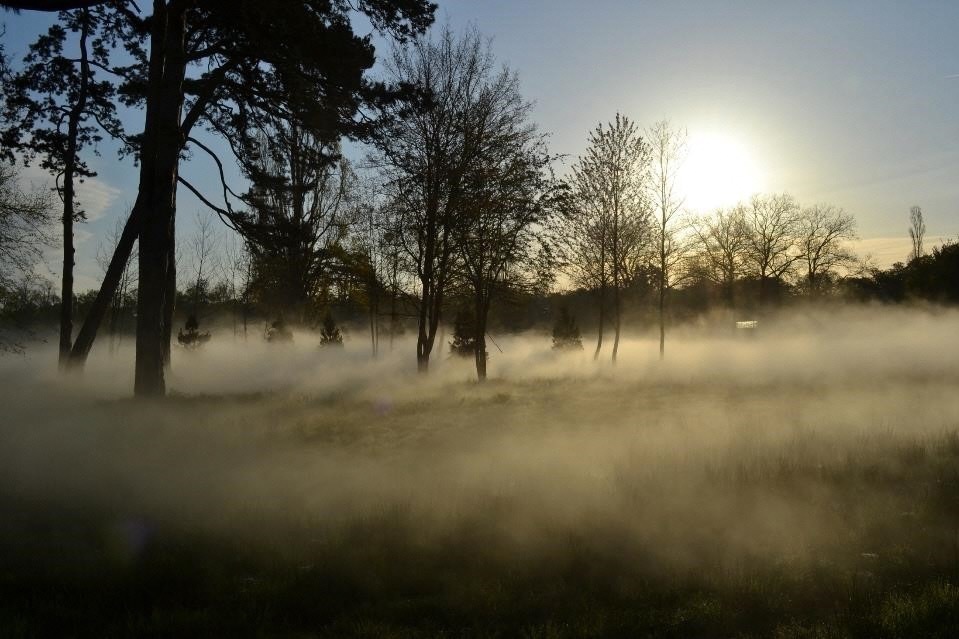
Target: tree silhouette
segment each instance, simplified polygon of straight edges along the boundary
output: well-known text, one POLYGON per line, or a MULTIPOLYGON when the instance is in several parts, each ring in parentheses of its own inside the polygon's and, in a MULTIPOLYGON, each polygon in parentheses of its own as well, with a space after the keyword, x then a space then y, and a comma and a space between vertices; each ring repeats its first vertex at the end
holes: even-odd
POLYGON ((340 330, 333 319, 332 314, 328 311, 325 315, 322 323, 320 345, 322 347, 343 347, 343 338, 340 330))
POLYGON ((353 7, 368 18, 376 30, 400 40, 423 31, 432 20, 434 6, 424 0, 362 0, 355 4, 309 0, 285 3, 283 12, 271 4, 247 0, 212 0, 198 5, 186 0, 154 0, 152 15, 140 15, 133 5, 109 4, 117 17, 115 29, 134 61, 124 71, 121 93, 128 104, 145 108, 144 133, 130 142, 141 163, 138 196, 100 290, 70 355, 75 361, 84 362, 135 241, 139 239, 139 275, 137 319, 137 352, 134 389, 138 395, 164 394, 164 342, 169 340, 175 282, 173 238, 177 184, 183 184, 207 203, 212 204, 178 169, 181 156, 188 144, 205 153, 210 149, 191 134, 198 125, 223 136, 235 149, 248 148, 264 120, 279 117, 303 123, 322 139, 332 143, 344 134, 362 137, 372 130, 370 119, 353 117, 363 106, 381 107, 408 94, 364 79, 364 72, 374 65, 372 41, 354 34, 349 15, 353 7), (203 70, 187 78, 187 67, 203 70))
POLYGON ((665 358, 665 302, 668 289, 677 283, 679 268, 688 251, 688 243, 681 237, 677 222, 677 217, 683 205, 683 199, 676 194, 676 177, 686 154, 686 131, 673 127, 668 121, 664 120, 652 125, 647 134, 651 149, 651 173, 649 185, 655 217, 653 236, 656 269, 658 273, 658 312, 660 337, 659 344, 660 359, 665 358))
MULTIPOLYGON (((14 167, 0 164, 0 308, 5 307, 10 298, 15 296, 19 280, 30 275, 36 263, 40 261, 43 247, 49 245, 52 239, 48 231, 48 224, 53 220, 49 199, 45 193, 24 191, 19 184, 14 167)), ((15 349, 18 345, 0 334, 0 350, 15 349)))
POLYGON ((476 333, 474 313, 470 309, 462 308, 456 314, 454 320, 453 335, 449 344, 451 354, 465 358, 475 356, 475 339, 476 333))
POLYGON ((827 204, 818 204, 802 209, 797 226, 797 241, 802 261, 806 267, 805 279, 809 294, 815 296, 820 294, 824 282, 836 268, 855 264, 855 257, 847 243, 855 238, 855 219, 841 209, 827 204))
POLYGON ((602 349, 607 287, 612 287, 614 337, 612 360, 616 359, 620 338, 622 309, 621 291, 638 272, 645 257, 651 234, 651 228, 646 196, 650 156, 650 146, 640 134, 638 127, 626 117, 617 113, 614 120, 606 126, 601 124, 589 135, 589 147, 572 168, 559 236, 565 263, 587 282, 596 285, 598 293, 599 325, 595 359, 602 349))
POLYGON ((486 380, 486 340, 489 312, 494 298, 509 290, 523 287, 535 273, 527 267, 535 261, 540 244, 537 235, 551 209, 553 186, 548 169, 551 160, 542 137, 528 121, 530 105, 519 96, 517 76, 504 73, 486 91, 492 95, 480 102, 491 106, 477 112, 476 128, 484 131, 487 139, 462 181, 462 212, 458 219, 457 244, 459 248, 458 275, 472 302, 474 335, 473 344, 477 376, 480 381, 486 380))
POLYGON ((797 261, 801 259, 801 254, 796 246, 800 209, 795 199, 787 194, 755 195, 743 209, 746 232, 746 258, 747 266, 759 282, 759 296, 761 304, 767 301, 769 282, 780 280, 790 272, 797 261))
POLYGON ((552 348, 558 350, 582 350, 583 348, 580 330, 575 319, 570 313, 567 307, 563 306, 560 310, 552 331, 552 348))
POLYGON ((514 77, 506 69, 498 70, 488 46, 474 29, 458 37, 448 27, 435 39, 419 39, 408 49, 397 48, 387 66, 390 79, 397 83, 418 86, 428 97, 412 106, 393 106, 377 140, 375 162, 383 169, 396 215, 397 235, 419 284, 417 351, 418 370, 427 372, 446 297, 456 270, 463 224, 471 198, 478 199, 476 173, 491 170, 484 160, 511 133, 523 136, 522 121, 525 108, 519 100, 514 77))
POLYGON ((114 109, 115 89, 112 79, 103 79, 102 75, 109 72, 109 52, 116 43, 103 26, 108 16, 102 7, 62 13, 59 21, 29 47, 21 69, 9 83, 3 112, 4 128, 0 134, 3 152, 10 158, 14 150, 28 163, 39 156, 41 167, 53 175, 62 203, 62 263, 59 356, 61 367, 66 365, 72 344, 74 293, 73 289, 74 247, 73 224, 86 218, 76 199, 76 183, 97 175, 80 156, 87 147, 94 147, 101 140, 103 131, 120 136, 120 126, 114 109), (76 38, 76 52, 69 56, 66 52, 68 35, 76 38))
POLYGON ((910 255, 910 260, 919 258, 924 255, 924 247, 923 245, 926 228, 921 207, 917 206, 913 206, 910 210, 910 226, 909 231, 912 247, 910 255))
POLYGON ((342 265, 346 233, 356 214, 357 178, 350 164, 344 159, 334 160, 338 153, 338 144, 326 144, 296 124, 274 122, 258 137, 258 141, 241 162, 251 182, 251 190, 242 198, 249 208, 246 212, 230 214, 229 221, 244 238, 251 254, 254 278, 251 283, 261 303, 274 312, 307 320, 306 314, 328 282, 333 270, 342 265))
POLYGON ((711 216, 697 220, 692 225, 694 237, 698 245, 698 255, 706 276, 713 282, 721 286, 724 302, 730 308, 733 303, 735 282, 745 267, 745 251, 747 247, 747 230, 745 224, 745 207, 740 205, 727 209, 719 209, 711 216))

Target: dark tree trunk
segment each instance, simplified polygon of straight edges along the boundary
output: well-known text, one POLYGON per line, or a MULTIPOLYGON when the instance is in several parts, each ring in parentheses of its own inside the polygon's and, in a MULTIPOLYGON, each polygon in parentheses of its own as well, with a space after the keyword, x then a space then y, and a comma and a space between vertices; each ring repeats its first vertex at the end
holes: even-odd
POLYGON ((369 318, 370 326, 371 348, 373 360, 378 357, 379 324, 378 320, 379 310, 379 298, 375 283, 371 288, 370 299, 369 318))
MULTIPOLYGON (((167 282, 164 301, 163 316, 164 335, 163 342, 163 360, 164 366, 168 371, 171 366, 171 355, 173 320, 176 298, 176 251, 175 242, 176 238, 175 223, 175 209, 170 218, 170 224, 169 237, 170 243, 168 251, 167 282)), ((196 304, 193 311, 196 315, 196 304)), ((174 191, 174 207, 175 205, 175 189, 174 191)), ((199 291, 199 281, 196 290, 199 291)))
POLYGON ((594 360, 598 359, 603 344, 605 317, 605 287, 605 283, 601 283, 599 291, 598 314, 598 331, 597 344, 594 353, 594 360))
MULTIPOLYGON (((59 338, 59 363, 61 368, 65 368, 69 359, 72 343, 73 321, 73 292, 74 244, 73 226, 74 216, 74 179, 72 163, 69 159, 64 174, 64 203, 62 224, 63 228, 63 249, 59 338)), ((75 144, 73 144, 74 152, 75 158, 75 144)))
POLYGON ((164 48, 165 63, 157 106, 157 124, 156 155, 150 214, 142 223, 139 241, 139 279, 134 392, 138 397, 165 395, 165 382, 164 375, 166 327, 165 317, 168 301, 170 254, 173 244, 172 233, 175 207, 177 167, 179 152, 182 145, 180 125, 185 69, 185 16, 182 8, 171 12, 162 0, 155 0, 154 20, 165 23, 165 34, 161 41, 164 48))
POLYGON ((668 220, 666 212, 666 202, 668 201, 664 191, 663 197, 662 214, 659 239, 660 243, 659 301, 658 308, 660 336, 659 349, 659 359, 664 361, 665 353, 665 298, 667 285, 668 269, 666 245, 667 224, 668 220))
POLYGON ((615 364, 617 357, 620 338, 621 320, 620 283, 619 226, 619 203, 618 196, 614 194, 614 212, 612 246, 613 276, 613 301, 614 323, 614 341, 611 356, 611 361, 615 364))
POLYGON ((79 368, 83 367, 91 349, 99 327, 116 293, 134 245, 137 240, 142 220, 148 207, 145 200, 148 194, 141 183, 140 192, 120 237, 98 293, 93 302, 73 345, 70 355, 69 366, 79 368))
POLYGON ((621 322, 621 310, 620 287, 617 274, 614 278, 613 302, 614 322, 614 339, 611 357, 611 361, 615 364, 617 357, 620 338, 621 322))
POLYGON ((444 294, 442 283, 444 279, 444 275, 441 270, 433 279, 421 278, 424 292, 421 299, 417 344, 417 359, 418 371, 422 373, 428 372, 430 355, 434 346, 437 333, 440 324, 444 294))
POLYGON ((485 330, 479 331, 478 332, 475 342, 475 357, 477 376, 478 382, 485 382, 487 378, 487 358, 485 334, 485 330))
POLYGON ((121 280, 134 246, 140 234, 143 221, 149 214, 152 203, 157 140, 158 104, 164 72, 166 23, 164 3, 156 0, 154 4, 155 14, 151 31, 151 43, 149 67, 149 83, 143 137, 141 144, 139 185, 137 198, 121 234, 100 288, 79 332, 70 354, 70 367, 83 368, 91 349, 100 325, 121 280))
POLYGON ((666 291, 664 278, 661 276, 659 295, 659 302, 658 306, 659 314, 659 331, 660 335, 659 346, 659 354, 660 360, 663 360, 665 355, 665 317, 664 313, 665 307, 665 295, 666 291))
POLYGON ((421 280, 422 291, 418 319, 417 346, 416 357, 417 355, 417 370, 421 373, 428 373, 430 352, 432 347, 430 343, 428 334, 429 316, 429 306, 432 302, 431 287, 431 282, 429 278, 424 276, 421 280))
POLYGON ((487 378, 487 364, 488 358, 486 346, 486 338, 489 304, 482 295, 477 295, 475 302, 475 311, 474 356, 478 382, 485 382, 487 378))
POLYGON ((76 168, 79 127, 86 105, 88 90, 89 68, 87 41, 89 29, 88 12, 84 10, 81 25, 80 42, 80 79, 76 102, 69 113, 68 122, 67 147, 64 165, 63 212, 62 224, 63 228, 63 246, 59 346, 59 364, 62 370, 67 368, 72 345, 74 296, 73 292, 74 282, 73 274, 75 254, 73 225, 75 217, 75 172, 76 168))

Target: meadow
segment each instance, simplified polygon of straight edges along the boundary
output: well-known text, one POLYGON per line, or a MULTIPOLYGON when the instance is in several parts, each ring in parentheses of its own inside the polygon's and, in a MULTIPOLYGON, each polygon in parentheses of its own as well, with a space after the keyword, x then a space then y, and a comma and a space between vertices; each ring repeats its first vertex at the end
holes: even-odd
POLYGON ((417 376, 408 341, 373 362, 359 333, 340 351, 318 350, 312 335, 298 333, 292 346, 279 347, 221 332, 200 352, 175 352, 171 398, 154 402, 129 400, 131 346, 112 357, 97 350, 83 378, 63 380, 54 372, 52 348, 0 359, 0 637, 256 636, 273 637, 953 637, 959 628, 959 312, 940 309, 855 307, 795 311, 764 319, 754 337, 738 336, 725 322, 704 322, 672 331, 661 363, 654 338, 638 333, 625 340, 617 365, 593 361, 589 342, 582 353, 556 354, 545 335, 498 337, 487 384, 471 382, 471 363, 438 357, 429 377, 417 376))

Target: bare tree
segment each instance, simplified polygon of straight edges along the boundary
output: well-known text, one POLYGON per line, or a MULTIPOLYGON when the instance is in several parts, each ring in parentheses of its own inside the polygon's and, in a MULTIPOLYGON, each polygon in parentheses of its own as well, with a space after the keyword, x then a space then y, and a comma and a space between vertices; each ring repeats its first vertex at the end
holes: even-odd
POLYGON ((208 292, 210 284, 220 265, 217 255, 219 241, 213 223, 213 218, 209 215, 204 215, 198 212, 195 216, 195 230, 188 243, 188 248, 193 276, 190 288, 192 299, 192 315, 196 316, 199 311, 199 304, 208 292))
POLYGON ((699 256, 705 267, 705 272, 709 279, 722 287, 726 304, 732 306, 735 281, 745 267, 745 253, 747 246, 747 231, 745 225, 745 207, 740 205, 729 209, 719 209, 712 216, 700 219, 692 224, 693 236, 699 247, 699 256))
MULTIPOLYGON (((41 261, 43 248, 50 245, 53 241, 50 225, 53 220, 50 197, 42 191, 26 191, 21 188, 16 171, 12 167, 0 164, 0 306, 16 290, 18 280, 30 277, 35 266, 41 261)), ((17 350, 19 345, 0 334, 0 350, 17 350)))
POLYGON ((569 196, 565 207, 564 262, 573 265, 573 270, 594 279, 599 288, 599 334, 594 358, 598 356, 602 346, 606 288, 612 286, 614 338, 611 360, 616 361, 621 331, 621 291, 634 275, 632 270, 646 250, 650 239, 650 222, 646 196, 650 157, 650 147, 640 134, 637 126, 626 117, 617 113, 613 122, 605 127, 601 124, 590 133, 587 151, 574 165, 568 183, 569 196))
POLYGON ((389 293, 390 259, 394 249, 388 240, 391 236, 388 230, 389 222, 378 186, 370 175, 360 180, 360 192, 356 213, 356 222, 352 229, 353 269, 363 286, 366 302, 370 334, 371 354, 374 359, 379 356, 381 306, 385 296, 389 293))
POLYGON ((232 320, 234 339, 238 333, 237 317, 242 315, 243 323, 244 339, 247 335, 247 293, 249 286, 249 277, 251 270, 250 254, 245 243, 237 233, 228 233, 223 245, 223 265, 222 269, 232 308, 232 320))
POLYGON ((653 125, 646 134, 651 146, 651 178, 649 182, 652 203, 655 208, 654 238, 656 267, 658 271, 658 309, 660 336, 659 351, 661 360, 665 354, 665 302, 668 289, 675 284, 678 269, 688 252, 689 244, 681 235, 677 217, 684 201, 675 191, 677 174, 686 155, 686 131, 673 127, 668 121, 664 120, 653 125))
POLYGON ((766 301, 769 282, 780 280, 790 272, 795 264, 802 256, 796 246, 797 230, 799 219, 799 207, 795 199, 787 194, 755 195, 743 209, 746 231, 746 261, 751 274, 759 280, 759 295, 761 303, 766 301))
POLYGON ((481 382, 487 378, 487 359, 486 340, 489 310, 494 297, 508 290, 522 287, 533 273, 525 267, 534 262, 539 245, 537 231, 545 218, 551 189, 547 170, 550 160, 545 148, 545 141, 527 121, 531 105, 521 100, 515 85, 511 87, 513 111, 501 124, 497 138, 483 153, 482 163, 467 176, 466 196, 460 241, 461 275, 472 298, 474 335, 472 340, 477 376, 481 382))
POLYGON ((818 295, 821 291, 823 282, 835 268, 854 265, 857 259, 847 243, 855 238, 855 218, 840 208, 826 204, 817 204, 803 209, 799 218, 797 232, 798 249, 806 268, 806 284, 810 295, 818 295))
POLYGON ((586 197, 586 193, 575 187, 575 176, 573 176, 561 210, 552 230, 552 240, 556 247, 560 265, 575 286, 588 291, 596 291, 598 316, 597 341, 593 359, 598 359, 603 344, 606 308, 606 292, 610 284, 611 270, 607 259, 609 224, 604 208, 595 206, 592 198, 586 197))
MULTIPOLYGON (((108 322, 109 350, 112 355, 118 351, 122 336, 121 327, 127 305, 131 303, 135 295, 135 284, 137 280, 136 267, 136 248, 134 248, 130 258, 127 262, 122 272, 110 303, 108 322)), ((97 250, 97 262, 104 274, 109 266, 111 258, 120 239, 123 229, 123 220, 117 220, 114 229, 106 238, 106 244, 100 243, 97 250)))
POLYGON ((445 301, 458 258, 458 224, 464 210, 465 180, 484 150, 500 132, 502 123, 512 111, 512 75, 507 69, 498 69, 488 43, 473 29, 458 37, 448 27, 434 39, 420 38, 407 48, 396 48, 387 64, 388 78, 395 83, 418 86, 427 96, 417 105, 392 110, 377 140, 374 162, 383 170, 395 216, 396 241, 400 241, 418 283, 418 326, 416 354, 418 369, 426 373, 439 329, 445 301))
POLYGON ((918 206, 913 206, 910 210, 910 226, 909 231, 912 247, 910 255, 910 260, 924 256, 924 249, 923 244, 926 228, 924 221, 922 209, 918 206))

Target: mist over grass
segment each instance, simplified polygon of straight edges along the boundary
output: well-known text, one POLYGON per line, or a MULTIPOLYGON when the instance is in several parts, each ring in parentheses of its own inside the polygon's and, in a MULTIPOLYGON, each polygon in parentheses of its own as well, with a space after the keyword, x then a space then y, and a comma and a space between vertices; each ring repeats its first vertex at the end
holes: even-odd
POLYGON ((621 346, 619 363, 594 362, 588 336, 583 353, 554 353, 546 335, 494 336, 487 384, 474 383, 471 360, 449 359, 443 348, 426 378, 416 375, 411 342, 400 340, 375 362, 361 333, 342 349, 317 349, 318 338, 299 332, 290 346, 218 334, 199 352, 175 351, 171 400, 156 402, 128 401, 132 346, 113 359, 99 348, 81 379, 58 377, 52 347, 0 360, 0 498, 8 523, 0 528, 0 547, 8 560, 0 629, 45 627, 86 609, 92 616, 81 635, 106 627, 122 635, 211 632, 231 619, 240 634, 325 633, 329 636, 516 636, 612 636, 644 633, 662 636, 906 636, 955 630, 959 542, 959 312, 940 309, 837 307, 796 311, 765 318, 754 337, 739 335, 723 320, 672 330, 663 363, 653 336, 631 335, 621 346), (67 592, 55 606, 48 596, 67 592))

